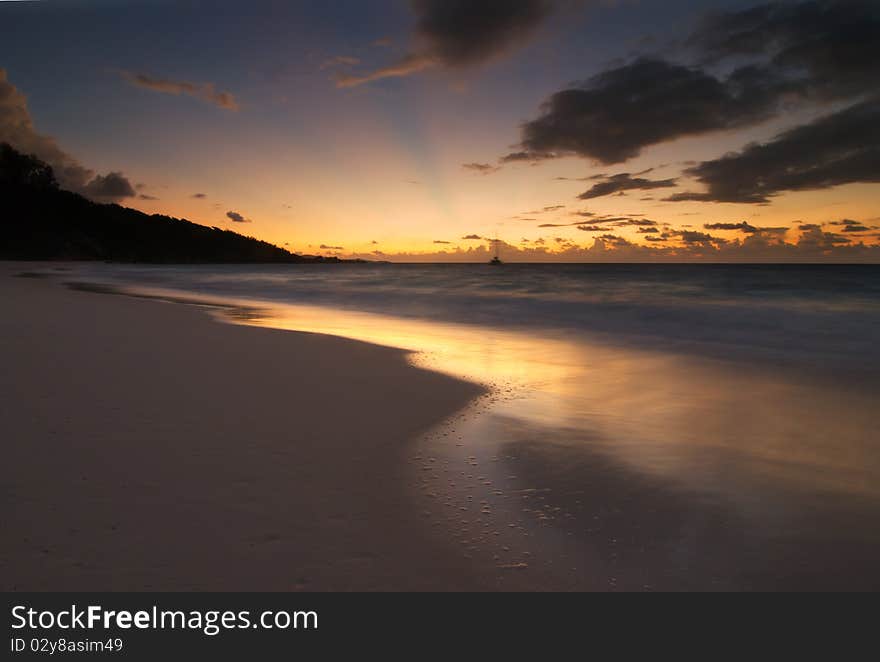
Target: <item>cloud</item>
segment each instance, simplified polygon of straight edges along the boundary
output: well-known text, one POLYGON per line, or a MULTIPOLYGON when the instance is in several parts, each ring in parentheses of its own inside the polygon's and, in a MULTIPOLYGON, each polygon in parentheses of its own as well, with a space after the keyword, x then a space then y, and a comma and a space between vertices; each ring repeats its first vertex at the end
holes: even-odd
POLYGON ((99 175, 87 184, 84 191, 86 196, 92 199, 100 201, 114 201, 136 196, 136 192, 133 186, 125 176, 118 172, 111 172, 104 176, 99 175))
POLYGON ((695 231, 677 231, 669 234, 671 234, 677 237, 686 244, 698 244, 708 246, 715 246, 727 243, 727 240, 712 236, 712 235, 695 231))
POLYGON ((417 35, 427 43, 427 51, 441 60, 445 65, 459 67, 480 64, 525 41, 552 12, 555 3, 550 0, 484 0, 478 3, 471 0, 412 0, 413 8, 418 16, 417 35))
POLYGON ((651 227, 659 225, 657 222, 652 220, 646 219, 629 219, 627 220, 614 222, 613 225, 616 227, 625 227, 629 226, 642 227, 651 227))
POLYGON ((462 240, 467 241, 480 241, 484 240, 484 238, 480 236, 475 234, 470 234, 472 235, 467 235, 463 237, 462 236, 462 240))
POLYGON ((40 133, 35 128, 28 107, 26 97, 8 79, 6 70, 0 67, 0 142, 6 142, 22 153, 33 154, 51 166, 59 185, 63 188, 92 198, 100 202, 118 202, 135 195, 135 189, 125 176, 117 172, 100 177, 92 170, 83 166, 79 161, 61 148, 54 138, 40 133))
POLYGON ((544 103, 541 117, 523 124, 521 150, 502 158, 502 162, 533 162, 570 155, 585 157, 607 164, 621 163, 639 155, 645 147, 687 136, 746 126, 769 117, 776 108, 778 97, 774 84, 755 68, 740 68, 723 80, 699 69, 652 58, 642 58, 595 76, 582 85, 557 92, 544 103))
POLYGON ((738 223, 713 223, 704 225, 704 229, 711 230, 736 231, 751 235, 783 235, 787 233, 790 228, 784 227, 760 227, 754 226, 746 222, 738 223))
POLYGON ((201 193, 196 193, 191 196, 194 199, 205 199, 208 197, 207 194, 201 193))
POLYGON ((121 71, 120 75, 129 83, 138 87, 166 94, 176 95, 186 95, 214 105, 222 109, 233 111, 239 111, 239 106, 237 100, 230 92, 217 91, 213 83, 195 83, 184 81, 177 81, 153 77, 146 74, 121 71))
POLYGON ((500 168, 494 165, 481 163, 467 163, 462 166, 465 169, 484 175, 491 174, 497 172, 500 168))
POLYGON ((705 224, 704 228, 708 230, 716 230, 741 231, 750 234, 758 232, 759 229, 745 222, 739 223, 719 223, 705 224))
POLYGON ((237 212, 233 211, 228 211, 226 214, 227 218, 236 223, 251 223, 252 221, 246 218, 241 214, 237 212))
POLYGON ((772 197, 784 192, 825 189, 849 183, 880 183, 880 96, 782 133, 768 143, 750 145, 741 151, 699 164, 685 171, 706 187, 706 192, 689 192, 670 196, 669 201, 685 200, 758 204, 768 202, 772 197))
POLYGON ((868 232, 872 229, 859 222, 852 220, 846 219, 844 220, 830 223, 830 225, 843 227, 843 233, 857 233, 868 232))
POLYGON ((617 175, 611 176, 596 184, 590 189, 578 197, 582 200, 587 200, 602 197, 616 193, 631 190, 650 190, 664 188, 672 188, 677 186, 677 179, 655 180, 650 180, 633 176, 629 173, 623 173, 617 175))
POLYGON ((415 47, 410 53, 394 64, 360 76, 343 76, 336 79, 339 86, 348 87, 386 78, 406 76, 436 67, 458 69, 481 65, 525 43, 551 14, 559 3, 554 0, 418 0, 410 0, 411 7, 416 16, 415 47))
POLYGON ((436 240, 432 243, 439 245, 450 245, 452 242, 441 240, 436 240))
POLYGON ((708 63, 735 58, 761 58, 767 69, 792 82, 807 95, 823 99, 855 98, 880 84, 880 6, 875 0, 806 0, 792 3, 772 2, 742 11, 710 15, 689 40, 689 45, 697 49, 708 63))
POLYGON ((346 250, 343 248, 345 247, 337 246, 332 246, 323 244, 319 246, 321 250, 340 251, 346 250))
POLYGON ((139 199, 145 201, 156 201, 160 199, 158 198, 150 195, 144 194, 142 194, 138 196, 139 199))
POLYGON ((654 221, 638 217, 633 215, 629 216, 605 216, 599 217, 595 214, 590 212, 574 212, 571 214, 591 219, 588 221, 578 221, 571 223, 565 223, 561 224, 553 223, 541 224, 538 228, 556 228, 571 227, 589 225, 614 225, 615 227, 634 226, 653 226, 658 224, 654 221))

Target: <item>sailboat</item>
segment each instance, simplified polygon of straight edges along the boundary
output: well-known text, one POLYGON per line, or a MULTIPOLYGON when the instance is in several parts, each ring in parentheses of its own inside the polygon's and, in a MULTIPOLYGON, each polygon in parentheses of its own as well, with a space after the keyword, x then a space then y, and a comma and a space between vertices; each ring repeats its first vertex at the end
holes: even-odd
POLYGON ((503 265, 504 264, 500 258, 500 240, 496 237, 493 242, 494 246, 494 256, 488 264, 495 266, 503 265))

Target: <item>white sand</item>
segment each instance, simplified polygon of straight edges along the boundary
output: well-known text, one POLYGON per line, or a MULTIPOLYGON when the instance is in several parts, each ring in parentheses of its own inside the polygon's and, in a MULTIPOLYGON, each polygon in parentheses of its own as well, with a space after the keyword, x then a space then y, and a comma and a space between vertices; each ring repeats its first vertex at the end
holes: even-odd
POLYGON ((330 337, 221 324, 194 307, 69 290, 52 281, 12 277, 28 265, 0 264, 0 338, 3 364, 0 379, 2 539, 0 590, 407 590, 479 588, 465 562, 428 543, 404 488, 406 449, 419 434, 463 406, 480 392, 478 387, 410 366, 401 351, 330 337))

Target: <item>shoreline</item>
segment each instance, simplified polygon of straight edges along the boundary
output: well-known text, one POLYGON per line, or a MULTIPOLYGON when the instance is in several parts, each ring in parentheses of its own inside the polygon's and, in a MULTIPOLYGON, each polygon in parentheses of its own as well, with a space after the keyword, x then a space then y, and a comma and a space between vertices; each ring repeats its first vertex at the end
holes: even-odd
POLYGON ((405 351, 329 336, 219 323, 197 308, 72 290, 45 279, 11 277, 25 270, 10 264, 0 272, 5 311, 0 334, 10 356, 0 382, 3 429, 8 433, 2 482, 7 524, 0 581, 4 591, 81 590, 97 591, 146 590, 477 590, 494 588, 494 573, 483 573, 424 535, 416 504, 408 500, 405 459, 419 437, 483 393, 481 387, 409 365, 405 351))

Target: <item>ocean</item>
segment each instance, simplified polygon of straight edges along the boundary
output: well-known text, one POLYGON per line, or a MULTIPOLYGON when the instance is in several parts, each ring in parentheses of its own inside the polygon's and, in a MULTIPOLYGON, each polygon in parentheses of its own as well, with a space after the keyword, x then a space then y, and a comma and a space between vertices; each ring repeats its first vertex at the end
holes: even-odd
POLYGON ((80 284, 109 286, 147 295, 219 305, 217 314, 233 322, 337 335, 411 350, 413 363, 487 385, 488 395, 404 452, 412 470, 411 495, 432 523, 431 534, 465 555, 488 559, 500 572, 533 572, 536 587, 611 590, 677 590, 880 589, 880 406, 880 267, 857 265, 438 265, 132 266, 84 264, 65 266, 64 280, 80 284))

